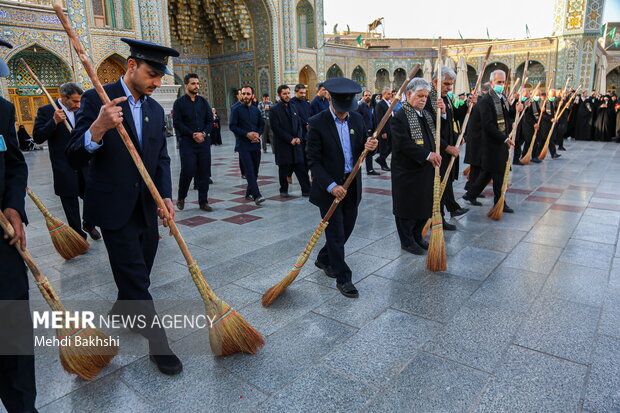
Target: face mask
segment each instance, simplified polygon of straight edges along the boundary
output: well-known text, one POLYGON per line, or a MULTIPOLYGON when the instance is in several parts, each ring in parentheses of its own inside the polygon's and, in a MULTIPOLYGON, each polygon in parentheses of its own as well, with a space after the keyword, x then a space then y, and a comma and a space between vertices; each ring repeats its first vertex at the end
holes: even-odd
POLYGON ((553 102, 555 99, 555 97, 551 97, 550 96, 549 101, 553 102))
POLYGON ((527 101, 528 98, 526 97, 522 97, 521 100, 523 102, 527 101))
POLYGON ((494 91, 499 94, 503 93, 504 89, 504 86, 502 85, 494 85, 494 91))
POLYGON ((448 91, 450 92, 447 92, 447 95, 451 100, 453 97, 454 96, 452 91, 448 91))
POLYGON ((536 102, 538 102, 540 99, 540 97, 538 96, 536 96, 532 99, 536 102))

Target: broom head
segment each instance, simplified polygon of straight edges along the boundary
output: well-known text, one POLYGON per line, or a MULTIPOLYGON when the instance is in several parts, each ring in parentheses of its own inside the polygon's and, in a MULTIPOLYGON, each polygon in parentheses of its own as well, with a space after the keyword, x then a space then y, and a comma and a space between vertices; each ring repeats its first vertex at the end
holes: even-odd
POLYGON ((541 160, 544 160, 546 158, 548 151, 548 145, 547 145, 545 146, 544 146, 540 153, 538 158, 541 160))
POLYGON ((470 170, 470 166, 468 166, 464 169, 463 174, 467 179, 469 179, 470 170))
POLYGON ((529 165, 531 161, 532 157, 532 154, 529 150, 520 160, 521 164, 525 165, 529 165))
POLYGON ((256 354, 265 343, 264 339, 260 333, 256 330, 238 313, 225 301, 219 299, 205 300, 205 306, 208 318, 211 324, 209 331, 210 346, 214 355, 219 356, 224 356, 239 353, 256 354))
POLYGON ((422 238, 425 238, 430 228, 431 224, 431 220, 429 219, 424 226, 421 234, 422 238))
POLYGON ((69 260, 83 254, 89 250, 89 243, 73 229, 55 217, 50 215, 45 215, 46 224, 48 229, 54 246, 57 251, 64 259, 69 260))
POLYGON ((488 217, 496 221, 501 219, 502 218, 505 200, 505 194, 504 196, 503 192, 498 201, 494 206, 487 214, 488 217))
POLYGON ((262 299, 262 303, 263 307, 267 307, 271 305, 293 282, 299 273, 301 268, 297 268, 297 264, 294 270, 292 271, 277 284, 273 286, 263 294, 262 299))
POLYGON ((107 366, 118 353, 119 349, 111 340, 110 337, 97 328, 64 328, 56 330, 58 339, 67 338, 67 344, 59 348, 59 353, 62 366, 68 373, 75 374, 85 380, 90 381, 94 379, 99 373, 103 367, 107 366))
POLYGON ((441 271, 445 271, 447 268, 447 262, 444 236, 443 229, 443 220, 441 214, 438 212, 434 212, 432 219, 431 233, 426 265, 426 269, 434 272, 441 271))

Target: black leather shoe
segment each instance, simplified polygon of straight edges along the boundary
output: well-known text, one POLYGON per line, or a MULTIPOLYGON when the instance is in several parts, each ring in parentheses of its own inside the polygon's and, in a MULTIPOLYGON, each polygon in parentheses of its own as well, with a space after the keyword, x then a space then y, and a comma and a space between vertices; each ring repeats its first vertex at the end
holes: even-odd
POLYGON ((443 221, 443 230, 446 231, 456 231, 457 227, 455 226, 457 225, 451 224, 445 221, 445 218, 443 221))
POLYGON ((259 206, 263 203, 265 202, 265 198, 261 196, 257 196, 259 197, 254 198, 254 201, 257 206, 259 206))
POLYGON ((414 241, 416 242, 418 246, 425 250, 428 250, 429 246, 429 243, 423 239, 415 239, 414 241))
POLYGON ((391 170, 387 165, 385 166, 381 166, 381 170, 384 171, 391 171, 391 170))
POLYGON ((246 179, 246 176, 242 174, 241 177, 242 179, 246 179))
POLYGON ((405 246, 401 245, 401 249, 412 254, 417 255, 423 255, 425 254, 425 250, 419 245, 415 242, 410 246, 405 246))
POLYGON ((323 264, 317 260, 315 262, 315 266, 323 270, 325 274, 326 275, 331 278, 336 278, 332 271, 331 266, 323 264))
POLYGON ((559 149, 557 150, 566 151, 566 149, 562 146, 557 148, 559 149))
POLYGON ((471 205, 478 206, 482 206, 482 203, 481 203, 475 199, 477 198, 469 197, 466 193, 463 197, 464 200, 468 201, 471 205))
POLYGON ((184 199, 180 199, 178 200, 177 201, 177 208, 180 210, 184 210, 185 203, 184 199))
POLYGON ((514 165, 522 166, 524 165, 520 162, 521 161, 515 158, 512 163, 514 165))
POLYGON ((246 195, 245 198, 247 200, 252 201, 253 199, 251 195, 246 195))
POLYGON ((508 204, 504 204, 503 211, 505 213, 514 213, 514 210, 508 206, 506 205, 508 204))
POLYGON ((163 373, 167 375, 175 375, 180 373, 183 369, 182 363, 178 357, 172 353, 168 354, 162 355, 155 355, 151 354, 149 357, 152 362, 155 363, 159 370, 163 373))
POLYGON ((348 283, 340 284, 336 284, 341 293, 345 296, 349 298, 358 298, 359 296, 358 290, 356 288, 352 282, 346 282, 348 283))
POLYGON ((89 229, 85 227, 83 227, 83 231, 85 231, 92 239, 96 241, 101 239, 101 235, 99 231, 94 227, 89 229))
POLYGON ((539 159, 540 158, 535 157, 531 159, 531 162, 537 163, 541 163, 543 161, 539 159))
POLYGON ((290 197, 290 194, 287 192, 280 192, 280 197, 286 198, 290 197))
POLYGON ((208 204, 200 204, 199 207, 202 210, 208 212, 212 212, 213 210, 213 208, 208 204))
POLYGON ((561 157, 563 155, 559 154, 556 153, 555 155, 552 155, 552 159, 556 159, 561 157))
POLYGON ((451 217, 455 217, 463 215, 469 211, 469 208, 463 208, 461 207, 456 210, 450 213, 451 215, 451 217))
POLYGON ((477 198, 486 198, 486 195, 482 193, 478 195, 477 198))
POLYGON ((377 175, 375 176, 382 175, 374 170, 370 170, 372 171, 367 172, 367 175, 377 175))

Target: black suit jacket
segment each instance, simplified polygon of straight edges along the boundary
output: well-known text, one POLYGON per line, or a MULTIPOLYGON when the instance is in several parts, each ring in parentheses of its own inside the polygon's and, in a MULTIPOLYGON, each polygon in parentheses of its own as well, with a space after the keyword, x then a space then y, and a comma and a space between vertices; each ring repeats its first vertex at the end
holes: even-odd
MULTIPOLYGON (((77 170, 71 166, 65 153, 65 150, 70 141, 70 133, 63 122, 56 124, 53 117, 55 111, 52 104, 41 106, 38 110, 34 125, 33 138, 38 145, 48 141, 49 155, 52 167, 55 194, 59 196, 72 197, 83 196, 84 187, 84 183, 80 184, 77 170)), ((82 173, 86 176, 89 167, 83 167, 82 173)), ((72 123, 67 119, 70 125, 72 123)))
POLYGON ((271 107, 269 111, 270 126, 275 139, 275 160, 277 165, 288 165, 305 162, 301 144, 295 145, 291 145, 291 141, 295 138, 302 139, 303 132, 302 129, 302 121, 298 115, 296 106, 289 102, 289 110, 287 111, 283 103, 279 102, 271 107))
MULTIPOLYGON (((85 219, 94 225, 105 229, 114 230, 122 228, 128 221, 136 205, 140 199, 146 225, 157 225, 156 206, 119 134, 116 129, 109 130, 104 136, 102 146, 92 154, 86 150, 84 135, 98 116, 102 103, 95 90, 89 90, 83 94, 81 107, 76 116, 76 126, 71 135, 71 140, 65 151, 69 160, 75 169, 91 163, 85 195, 85 219)), ((138 142, 134 123, 128 101, 120 103, 124 116, 123 124, 137 149, 148 172, 163 198, 171 198, 172 187, 171 183, 170 160, 166 145, 164 115, 163 109, 153 98, 147 97, 142 104, 142 149, 138 142)), ((120 80, 104 87, 111 100, 125 95, 120 80)))
MULTIPOLYGON (((378 127, 383 117, 388 110, 389 106, 384 99, 378 102, 375 106, 374 113, 373 113, 375 125, 378 127)), ((379 139, 383 133, 387 133, 389 139, 391 135, 391 122, 388 120, 383 128, 378 135, 379 139)))
MULTIPOLYGON (((335 198, 326 190, 333 181, 340 185, 344 184, 344 171, 345 165, 344 154, 334 119, 330 110, 326 110, 310 118, 309 123, 310 127, 307 137, 307 147, 306 152, 310 169, 312 174, 312 185, 310 195, 310 202, 320 207, 329 207, 335 198)), ((349 112, 348 123, 349 129, 354 131, 350 136, 351 148, 354 164, 364 150, 365 136, 364 123, 361 115, 355 112, 349 112)), ((351 185, 356 185, 357 205, 361 200, 362 187, 361 178, 361 171, 357 175, 351 185)))
POLYGON ((364 122, 364 126, 367 132, 367 136, 371 136, 374 131, 376 124, 374 120, 374 112, 372 106, 369 107, 365 102, 360 102, 358 106, 357 112, 362 116, 364 122))
POLYGON ((19 148, 15 127, 15 108, 13 104, 1 97, 0 98, 0 135, 2 135, 7 149, 6 151, 0 151, 0 206, 3 212, 5 208, 12 208, 19 212, 24 222, 26 222, 25 205, 25 190, 27 183, 28 169, 24 157, 19 148))
POLYGON ((476 166, 480 167, 482 164, 482 131, 480 110, 480 106, 477 104, 472 107, 465 134, 466 144, 466 150, 464 160, 464 162, 472 166, 476 166))
POLYGON ((512 129, 512 123, 514 119, 514 108, 507 110, 503 107, 503 114, 506 121, 506 128, 505 132, 500 131, 498 127, 498 119, 493 99, 490 93, 496 93, 492 91, 483 96, 478 101, 480 109, 483 143, 482 160, 482 166, 484 170, 491 172, 500 173, 504 171, 507 159, 509 154, 508 147, 505 142, 512 129))

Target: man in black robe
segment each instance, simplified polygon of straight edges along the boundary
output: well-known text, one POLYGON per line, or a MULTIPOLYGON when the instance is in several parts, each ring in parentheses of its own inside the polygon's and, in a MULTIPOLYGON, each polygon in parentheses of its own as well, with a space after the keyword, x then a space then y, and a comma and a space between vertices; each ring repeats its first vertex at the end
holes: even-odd
POLYGON ((577 116, 576 121, 575 134, 574 138, 577 140, 591 140, 591 133, 593 112, 592 101, 588 96, 587 92, 584 92, 579 100, 577 110, 577 116))
MULTIPOLYGON (((464 162, 469 165, 470 169, 467 183, 465 185, 466 192, 472 184, 476 181, 481 172, 482 160, 482 131, 480 111, 478 105, 474 105, 471 112, 467 127, 465 136, 466 142, 466 150, 464 162)), ((487 94, 490 88, 490 83, 486 83, 481 86, 481 91, 482 95, 487 94)), ((468 201, 473 205, 481 206, 481 203, 474 199, 473 201, 468 201)), ((484 194, 479 194, 479 198, 485 198, 484 194)))

